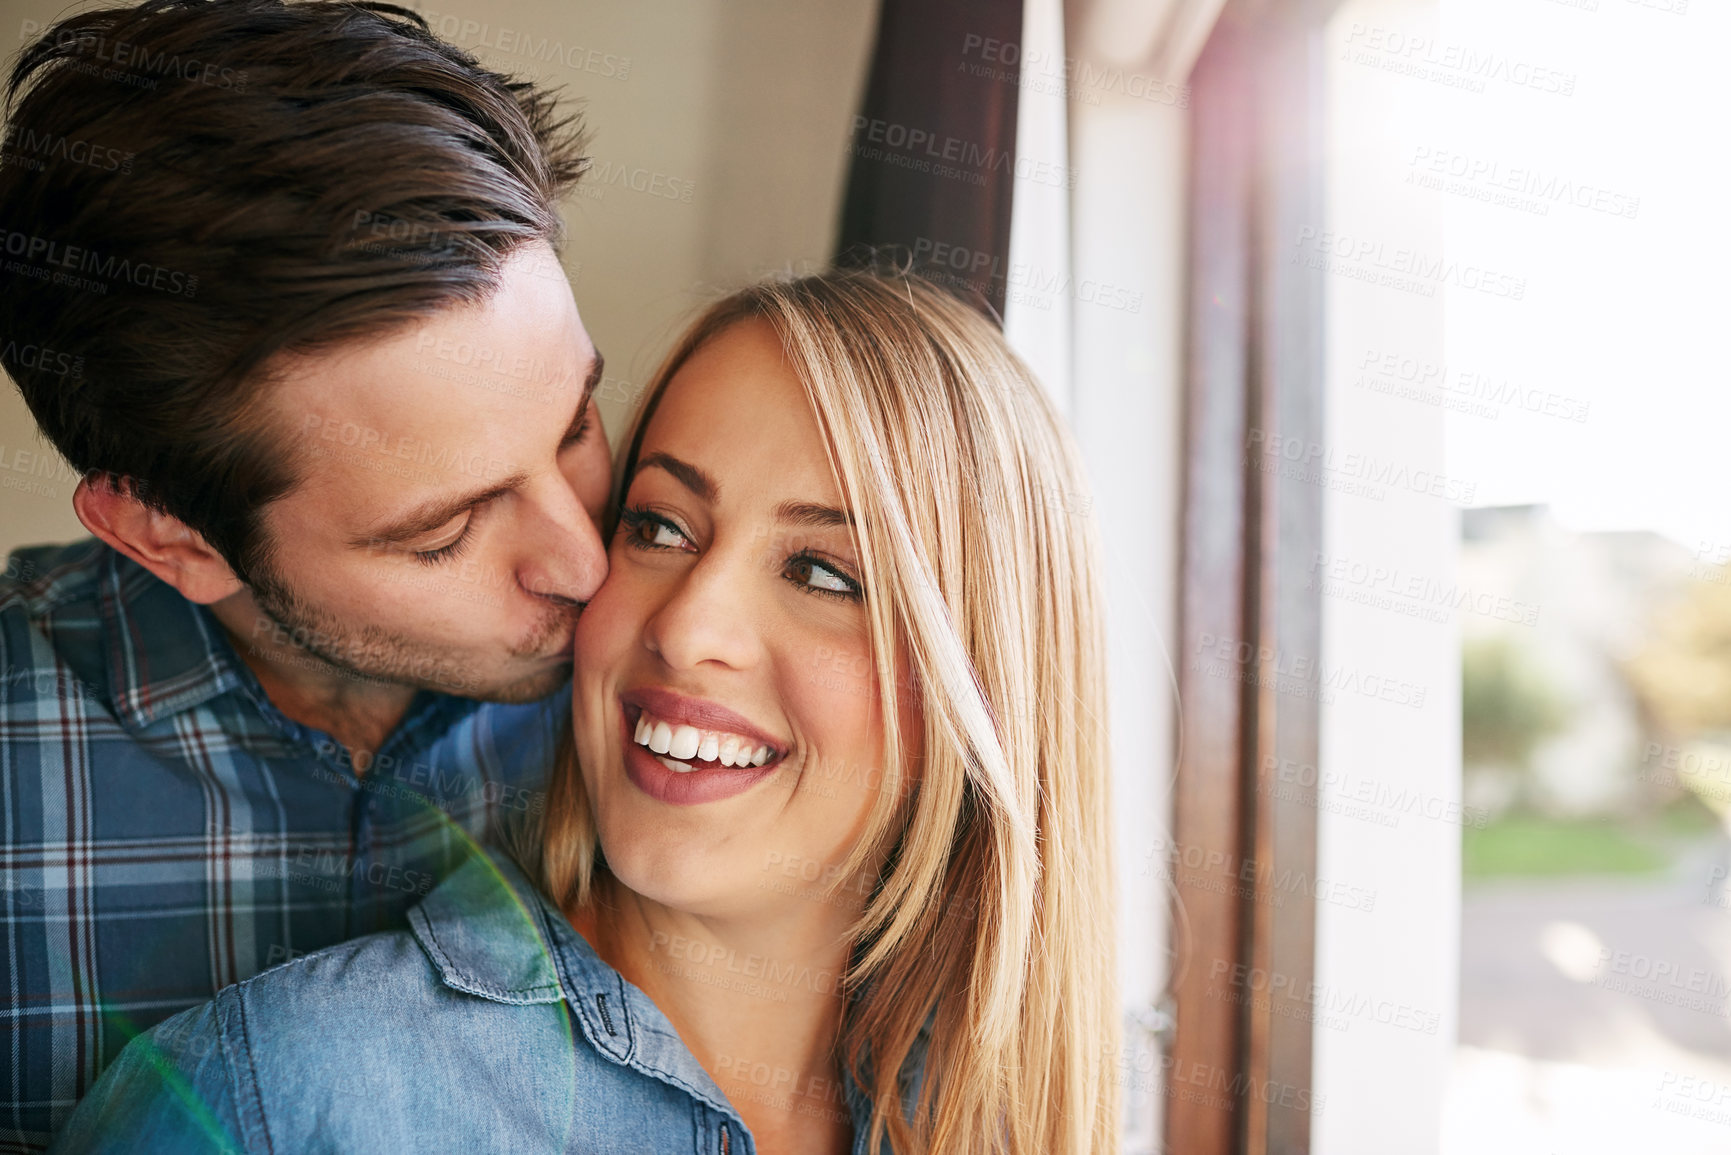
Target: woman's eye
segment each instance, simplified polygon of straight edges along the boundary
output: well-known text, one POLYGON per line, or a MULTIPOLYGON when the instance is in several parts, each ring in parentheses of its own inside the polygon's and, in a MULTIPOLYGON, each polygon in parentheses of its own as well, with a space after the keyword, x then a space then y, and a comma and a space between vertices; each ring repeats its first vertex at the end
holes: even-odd
POLYGON ((796 557, 789 562, 787 573, 802 588, 812 592, 837 596, 853 600, 860 596, 860 588, 858 584, 835 568, 816 558, 802 555, 796 557))
POLYGON ((689 547, 689 541, 683 533, 667 519, 640 509, 626 508, 620 512, 621 527, 627 538, 628 543, 638 548, 657 549, 680 549, 689 547))
POLYGON ((639 538, 646 543, 671 548, 677 548, 684 540, 682 535, 665 523, 659 522, 651 522, 639 528, 639 538))

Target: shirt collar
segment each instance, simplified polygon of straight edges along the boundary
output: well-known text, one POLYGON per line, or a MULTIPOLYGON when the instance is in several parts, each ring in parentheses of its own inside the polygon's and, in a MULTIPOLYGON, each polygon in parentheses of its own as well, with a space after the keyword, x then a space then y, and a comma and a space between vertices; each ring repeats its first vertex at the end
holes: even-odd
POLYGON ((98 578, 98 600, 107 652, 109 685, 116 718, 129 730, 141 730, 161 719, 199 705, 245 683, 237 661, 214 616, 139 565, 110 548, 98 578))
POLYGON ((472 857, 437 886, 408 916, 411 928, 448 988, 510 1005, 567 1001, 589 1044, 609 1060, 679 1087, 737 1123, 738 1114, 657 1006, 606 962, 509 858, 496 849, 472 857))
MULTIPOLYGON (((600 957, 564 916, 503 852, 490 850, 473 856, 441 883, 407 916, 413 932, 448 988, 498 1002, 519 1005, 567 1001, 589 1044, 609 1060, 681 1088, 744 1128, 735 1109, 655 1004, 600 957)), ((842 1087, 854 1123, 856 1152, 863 1153, 873 1108, 870 1098, 844 1070, 842 1087)), ((903 1108, 911 1112, 923 1078, 933 1016, 928 1016, 915 1041, 903 1108)))
MULTIPOLYGON (((196 604, 141 566, 106 546, 106 557, 99 565, 97 598, 102 621, 113 711, 122 725, 134 732, 233 690, 240 690, 269 721, 291 738, 314 743, 323 735, 281 714, 230 642, 222 624, 207 607, 196 604)), ((379 753, 393 752, 399 745, 421 744, 481 705, 479 701, 422 691, 379 753)))

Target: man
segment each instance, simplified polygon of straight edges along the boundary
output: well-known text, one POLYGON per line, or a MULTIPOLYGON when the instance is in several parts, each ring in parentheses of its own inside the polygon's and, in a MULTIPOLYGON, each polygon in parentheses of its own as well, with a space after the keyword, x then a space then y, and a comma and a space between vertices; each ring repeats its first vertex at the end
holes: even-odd
POLYGON ((579 133, 541 93, 488 72, 402 13, 280 0, 157 1, 69 17, 25 50, 9 91, 10 124, 0 170, 0 357, 48 438, 82 476, 73 505, 95 541, 16 552, 0 585, 0 872, 4 885, 5 1054, 0 1061, 0 1149, 38 1149, 131 1035, 270 964, 391 926, 500 819, 536 813, 564 700, 574 617, 606 573, 596 523, 608 497, 609 451, 589 396, 602 369, 557 262, 558 200, 584 167, 579 133))

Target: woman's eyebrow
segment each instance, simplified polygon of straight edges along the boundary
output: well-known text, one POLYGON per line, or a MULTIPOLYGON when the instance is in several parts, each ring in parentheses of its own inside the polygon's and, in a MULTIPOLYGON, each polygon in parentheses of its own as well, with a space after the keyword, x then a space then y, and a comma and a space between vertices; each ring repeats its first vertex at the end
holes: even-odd
POLYGON ((775 509, 775 519, 780 523, 799 527, 816 528, 851 527, 854 523, 853 516, 847 511, 819 504, 791 501, 782 503, 775 509))
POLYGON ((719 495, 719 486, 707 473, 693 465, 664 452, 657 452, 648 455, 637 461, 632 471, 632 478, 647 468, 660 468, 672 476, 694 494, 708 503, 714 504, 719 495))
MULTIPOLYGON (((696 496, 713 505, 719 497, 720 488, 713 478, 700 468, 668 453, 659 451, 647 455, 638 460, 632 471, 632 477, 649 468, 658 468, 669 474, 696 496)), ((851 527, 855 523, 852 514, 845 510, 812 502, 787 501, 779 504, 774 511, 775 520, 779 523, 798 527, 813 528, 851 527)))

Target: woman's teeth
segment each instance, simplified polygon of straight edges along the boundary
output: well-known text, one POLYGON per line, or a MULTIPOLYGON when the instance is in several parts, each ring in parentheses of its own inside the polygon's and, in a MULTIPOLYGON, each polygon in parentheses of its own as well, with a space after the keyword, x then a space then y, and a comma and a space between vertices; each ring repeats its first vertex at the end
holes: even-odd
POLYGON ((658 760, 670 769, 682 773, 697 770, 688 760, 714 761, 729 767, 761 766, 767 763, 772 753, 768 745, 753 746, 749 739, 731 733, 702 731, 688 725, 672 725, 642 713, 637 723, 633 741, 659 756, 658 760))

